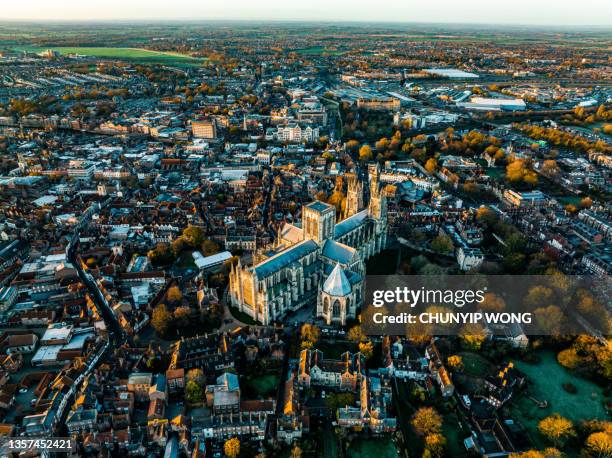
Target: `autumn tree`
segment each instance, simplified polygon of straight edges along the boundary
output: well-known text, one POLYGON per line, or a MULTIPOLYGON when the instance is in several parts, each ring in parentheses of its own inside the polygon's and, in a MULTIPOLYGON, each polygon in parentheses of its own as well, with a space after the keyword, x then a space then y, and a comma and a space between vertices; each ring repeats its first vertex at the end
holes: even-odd
POLYGON ((166 299, 172 304, 175 304, 181 302, 183 297, 179 287, 175 285, 169 288, 166 295, 166 299))
POLYGON ((450 368, 454 370, 459 371, 463 370, 464 365, 463 362, 463 358, 459 355, 452 355, 447 358, 447 363, 450 368))
POLYGON ((559 174, 560 170, 559 166, 555 160, 549 159, 551 160, 545 160, 542 165, 541 172, 545 175, 549 177, 555 177, 559 174))
POLYGON ((568 439, 576 434, 573 427, 573 423, 569 420, 557 414, 553 415, 545 418, 538 423, 538 428, 541 433, 557 447, 562 446, 565 442, 568 439))
POLYGON ((603 458, 612 458, 612 432, 608 431, 599 431, 601 432, 596 432, 589 435, 585 443, 586 448, 594 457, 603 458))
POLYGON ((581 199, 580 204, 579 204, 581 208, 586 209, 590 208, 593 204, 593 200, 589 197, 585 197, 581 199))
POLYGON ((504 299, 497 295, 493 293, 485 293, 484 298, 480 305, 482 310, 490 312, 501 312, 505 310, 506 306, 504 299))
POLYGON ((183 231, 182 236, 186 244, 187 244, 193 248, 196 248, 200 246, 204 239, 204 229, 198 226, 188 225, 183 231))
POLYGON ((188 306, 182 306, 176 308, 173 314, 174 322, 177 328, 181 328, 189 326, 191 319, 191 308, 188 306))
POLYGON ((437 434, 441 432, 442 422, 442 418, 438 412, 432 407, 422 407, 417 410, 412 419, 411 423, 416 433, 422 436, 425 436, 433 434, 437 434))
POLYGON ((206 381, 203 371, 199 368, 195 368, 190 370, 189 370, 186 375, 187 380, 196 382, 196 383, 201 386, 205 386, 204 385, 206 381))
POLYGON ((298 445, 297 443, 296 443, 291 450, 290 457, 291 458, 301 458, 302 456, 302 450, 298 445))
POLYGON ((320 336, 320 329, 315 325, 308 323, 304 323, 300 330, 300 334, 302 342, 301 344, 302 348, 312 348, 318 340, 320 336))
POLYGON ((437 170, 438 166, 437 160, 434 158, 429 158, 425 164, 425 169, 431 174, 432 174, 437 170))
POLYGON ((491 209, 482 205, 476 212, 476 217, 477 221, 484 224, 488 226, 492 226, 496 223, 498 219, 496 213, 491 209))
POLYGON ((210 256, 215 254, 219 252, 220 248, 218 244, 212 240, 208 239, 205 239, 201 244, 201 246, 202 252, 204 256, 210 256))
POLYGON ((546 448, 544 451, 530 450, 516 454, 511 454, 510 457, 513 458, 562 458, 562 453, 558 450, 554 448, 546 448))
POLYGON ((537 308, 534 312, 534 318, 540 330, 540 334, 553 335, 557 335, 560 333, 562 324, 565 318, 563 311, 558 306, 552 305, 548 305, 550 306, 537 308))
POLYGON ((486 337, 486 336, 482 327, 476 324, 467 324, 463 326, 459 333, 460 340, 465 349, 473 350, 479 350, 484 342, 486 337))
POLYGON ((366 162, 372 160, 373 156, 372 150, 370 146, 366 144, 361 147, 359 151, 359 158, 362 162, 366 162))
POLYGON ((172 323, 172 315, 167 309, 166 305, 162 303, 155 307, 152 314, 151 323, 154 328, 158 334, 164 336, 168 331, 172 323))
POLYGON ((366 359, 370 359, 373 355, 374 347, 373 348, 373 343, 369 340, 365 340, 361 342, 360 342, 358 346, 359 347, 359 351, 364 355, 366 359))
POLYGON ((440 458, 444 456, 444 451, 446 444, 446 439, 442 434, 436 433, 434 434, 428 434, 425 438, 425 448, 430 454, 434 458, 440 458))
POLYGON ((240 441, 236 436, 225 441, 224 446, 224 451, 225 455, 229 458, 237 458, 240 453, 240 441))
POLYGON ((441 234, 432 240, 431 244, 431 248, 437 253, 449 253, 453 250, 453 245, 451 239, 447 235, 441 234))
POLYGON ((360 325, 355 325, 348 331, 347 338, 352 341, 357 343, 363 340, 365 337, 363 333, 360 325))

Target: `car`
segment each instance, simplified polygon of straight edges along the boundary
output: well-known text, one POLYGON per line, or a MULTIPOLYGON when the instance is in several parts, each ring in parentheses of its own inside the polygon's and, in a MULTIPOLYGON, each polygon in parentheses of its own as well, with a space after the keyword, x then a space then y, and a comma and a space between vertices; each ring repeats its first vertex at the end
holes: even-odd
POLYGON ((28 389, 26 388, 21 388, 19 391, 20 394, 24 394, 28 392, 28 389))
POLYGON ((326 393, 324 389, 321 393, 321 398, 324 399, 325 399, 326 395, 326 393))

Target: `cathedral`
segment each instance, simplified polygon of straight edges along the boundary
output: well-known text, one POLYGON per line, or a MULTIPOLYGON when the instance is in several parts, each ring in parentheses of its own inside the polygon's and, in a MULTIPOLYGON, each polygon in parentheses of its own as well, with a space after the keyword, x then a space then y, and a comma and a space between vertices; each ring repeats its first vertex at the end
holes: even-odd
POLYGON ((328 324, 345 324, 348 319, 355 318, 363 302, 365 271, 365 262, 369 257, 379 253, 384 249, 387 238, 387 202, 379 180, 380 170, 378 166, 371 166, 369 172, 369 205, 364 209, 363 184, 355 175, 347 174, 348 187, 344 217, 340 222, 336 222, 336 207, 317 200, 302 207, 301 225, 285 224, 279 231, 275 247, 264 254, 264 259, 251 266, 244 266, 239 262, 230 272, 229 300, 231 304, 257 321, 266 325, 282 319, 287 312, 294 311, 304 306, 316 304, 316 314, 328 324))

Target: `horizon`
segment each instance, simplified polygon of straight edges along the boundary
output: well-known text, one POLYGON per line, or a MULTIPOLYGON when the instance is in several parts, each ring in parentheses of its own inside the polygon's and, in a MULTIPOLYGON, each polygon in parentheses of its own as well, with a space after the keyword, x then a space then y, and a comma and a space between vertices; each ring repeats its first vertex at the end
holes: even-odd
POLYGON ((367 5, 353 5, 345 0, 313 0, 308 8, 295 8, 286 6, 282 0, 261 0, 255 8, 245 0, 228 0, 222 7, 203 4, 194 0, 179 0, 170 5, 160 0, 135 0, 126 5, 119 0, 92 0, 86 4, 73 0, 54 2, 46 0, 27 0, 22 3, 3 6, 0 22, 70 23, 81 22, 224 22, 295 22, 397 24, 419 24, 505 26, 530 27, 611 27, 612 6, 599 0, 584 0, 578 7, 574 2, 545 0, 534 2, 527 0, 517 0, 511 5, 490 7, 486 0, 467 0, 458 4, 450 0, 435 0, 425 5, 407 5, 397 0, 382 0, 374 7, 367 5))

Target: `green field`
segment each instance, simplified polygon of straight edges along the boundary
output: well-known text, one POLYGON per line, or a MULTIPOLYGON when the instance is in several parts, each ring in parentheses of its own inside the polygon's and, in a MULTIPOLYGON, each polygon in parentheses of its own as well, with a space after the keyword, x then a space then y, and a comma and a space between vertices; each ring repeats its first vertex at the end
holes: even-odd
POLYGON ((352 441, 348 449, 347 457, 352 458, 364 458, 368 457, 387 458, 398 458, 399 454, 396 447, 392 441, 388 439, 380 438, 382 439, 359 439, 352 441))
POLYGON ((153 64, 183 66, 197 66, 202 64, 206 60, 201 58, 196 58, 182 54, 170 52, 162 52, 154 51, 138 48, 116 47, 43 47, 21 46, 14 48, 17 50, 37 53, 50 49, 57 51, 62 55, 75 54, 90 57, 106 58, 122 60, 144 64, 153 64))
POLYGON ((464 368, 466 374, 472 377, 484 377, 492 373, 495 369, 494 365, 480 355, 473 353, 463 352, 458 354, 462 357, 464 368))
POLYGON ((325 54, 333 56, 337 56, 345 53, 342 51, 331 49, 327 49, 323 46, 313 46, 306 48, 293 50, 291 51, 296 53, 296 54, 308 56, 309 55, 321 55, 325 54))
POLYGON ((583 420, 597 419, 604 420, 610 420, 605 410, 603 403, 605 399, 602 388, 586 379, 576 376, 558 364, 554 352, 543 352, 539 364, 531 364, 520 361, 515 362, 516 367, 527 375, 530 382, 527 392, 519 395, 511 404, 510 411, 512 417, 520 421, 527 430, 528 436, 537 448, 541 448, 547 445, 538 431, 538 422, 547 416, 557 413, 571 420, 576 424, 583 420), (563 387, 563 383, 572 383, 577 389, 577 393, 571 394, 565 391, 563 387), (548 406, 540 409, 530 397, 534 398, 540 401, 547 401, 548 406))
POLYGON ((249 383, 256 392, 260 395, 265 397, 275 393, 279 382, 279 376, 272 374, 268 374, 256 378, 251 380, 249 383))

